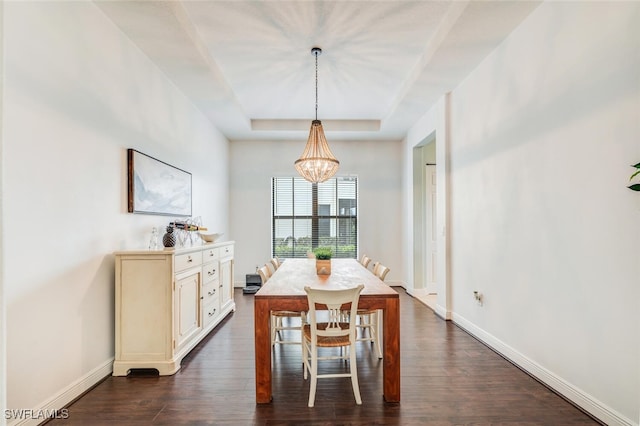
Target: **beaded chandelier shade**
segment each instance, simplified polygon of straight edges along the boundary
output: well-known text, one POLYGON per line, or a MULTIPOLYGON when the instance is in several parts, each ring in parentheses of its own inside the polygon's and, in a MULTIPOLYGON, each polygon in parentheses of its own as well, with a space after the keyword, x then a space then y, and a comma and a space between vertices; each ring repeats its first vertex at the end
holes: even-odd
POLYGON ((339 167, 339 162, 332 153, 327 142, 321 122, 317 117, 318 103, 318 56, 323 51, 319 48, 315 47, 310 52, 315 56, 316 72, 315 88, 316 90, 315 118, 312 122, 307 143, 305 148, 301 156, 294 164, 299 174, 306 180, 313 183, 318 183, 326 181, 336 173, 339 167))

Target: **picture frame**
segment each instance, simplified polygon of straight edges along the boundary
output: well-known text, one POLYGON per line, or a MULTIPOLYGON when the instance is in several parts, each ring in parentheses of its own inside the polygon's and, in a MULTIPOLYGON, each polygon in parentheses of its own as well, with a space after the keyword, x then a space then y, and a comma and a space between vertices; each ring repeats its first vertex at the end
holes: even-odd
POLYGON ((192 216, 192 175, 188 172, 133 149, 127 149, 128 173, 128 213, 176 216, 192 216))

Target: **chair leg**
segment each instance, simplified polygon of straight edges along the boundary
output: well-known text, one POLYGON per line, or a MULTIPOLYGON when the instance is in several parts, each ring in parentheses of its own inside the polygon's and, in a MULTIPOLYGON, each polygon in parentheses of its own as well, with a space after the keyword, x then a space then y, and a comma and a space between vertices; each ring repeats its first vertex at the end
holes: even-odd
POLYGON ((280 340, 282 340, 281 327, 282 329, 282 317, 272 315, 271 318, 271 338, 272 346, 280 340))
MULTIPOLYGON (((308 357, 309 355, 307 343, 303 340, 302 341, 302 352, 303 372, 303 376, 304 380, 307 380, 308 376, 308 357)), ((302 338, 304 339, 303 335, 302 338)))
POLYGON ((282 340, 283 339, 282 335, 283 319, 282 317, 276 317, 276 326, 277 328, 276 339, 282 340))
POLYGON ((355 399, 358 406, 362 404, 361 396, 359 391, 359 387, 357 375, 356 357, 356 353, 355 348, 349 347, 350 359, 349 371, 350 371, 352 385, 355 399))
MULTIPOLYGON (((306 312, 302 311, 300 319, 301 320, 300 335, 300 340, 302 347, 302 361, 306 366, 305 359, 305 343, 304 332, 305 324, 307 323, 306 312)), ((306 368, 305 370, 305 380, 306 378, 306 368)))
POLYGON ((273 346, 275 345, 276 329, 276 316, 275 318, 272 314, 270 317, 271 327, 271 345, 273 346))
POLYGON ((311 379, 309 396, 308 407, 314 407, 316 388, 318 377, 317 379, 318 369, 317 348, 311 347, 311 379))
POLYGON ((368 327, 362 330, 363 332, 363 338, 367 337, 366 335, 368 334, 368 338, 373 339, 375 339, 375 331, 372 326, 375 322, 375 314, 368 314, 364 317, 366 317, 366 324, 368 324, 368 327))
POLYGON ((373 320, 373 326, 370 330, 374 335, 374 342, 376 355, 379 360, 383 358, 381 349, 380 334, 381 319, 380 310, 377 310, 375 314, 372 315, 373 320))
POLYGON ((373 348, 378 359, 382 359, 382 344, 380 338, 381 334, 380 332, 382 321, 381 310, 376 310, 374 313, 359 315, 360 340, 370 341, 374 348, 373 348))

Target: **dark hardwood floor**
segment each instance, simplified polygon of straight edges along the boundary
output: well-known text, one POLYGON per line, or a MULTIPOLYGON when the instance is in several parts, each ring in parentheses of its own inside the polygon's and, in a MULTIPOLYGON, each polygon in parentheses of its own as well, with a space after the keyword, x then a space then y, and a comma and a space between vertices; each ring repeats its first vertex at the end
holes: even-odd
POLYGON ((493 424, 544 425, 592 425, 598 423, 453 324, 442 320, 428 308, 406 294, 402 288, 395 288, 401 293, 401 343, 402 399, 399 404, 386 404, 382 397, 382 365, 366 342, 358 343, 358 373, 363 404, 359 407, 355 404, 349 379, 327 379, 319 381, 314 408, 307 408, 309 384, 303 379, 299 345, 276 346, 274 356, 273 403, 262 405, 255 404, 253 321, 253 297, 236 290, 237 311, 231 315, 183 360, 181 371, 173 376, 160 377, 149 372, 135 372, 126 377, 109 377, 68 407, 68 419, 51 420, 47 425, 147 425, 151 424, 184 425, 485 425, 493 424))

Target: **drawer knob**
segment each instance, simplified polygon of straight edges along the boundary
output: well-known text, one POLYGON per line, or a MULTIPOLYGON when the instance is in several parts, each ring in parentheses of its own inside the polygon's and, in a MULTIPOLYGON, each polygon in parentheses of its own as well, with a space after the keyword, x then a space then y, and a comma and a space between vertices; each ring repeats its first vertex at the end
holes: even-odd
POLYGON ((189 262, 189 263, 193 261, 191 257, 192 256, 188 256, 188 258, 187 262, 189 262))

